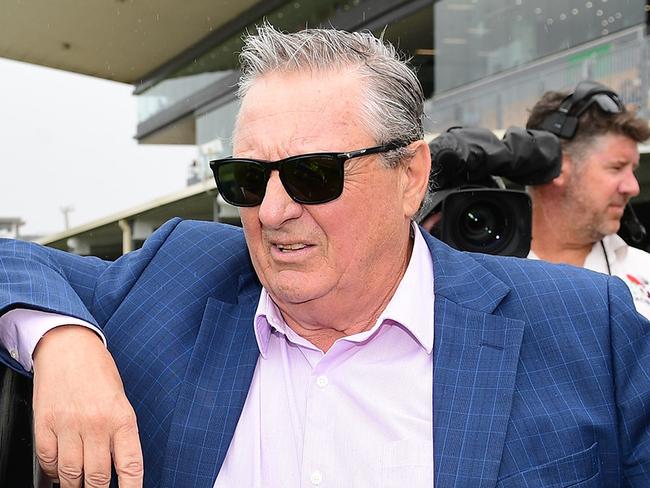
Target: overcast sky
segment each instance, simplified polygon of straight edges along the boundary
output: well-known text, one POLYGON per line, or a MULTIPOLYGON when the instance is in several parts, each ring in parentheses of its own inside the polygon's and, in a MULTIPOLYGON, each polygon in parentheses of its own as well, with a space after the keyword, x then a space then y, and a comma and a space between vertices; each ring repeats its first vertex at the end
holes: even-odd
POLYGON ((133 86, 7 60, 0 58, 0 217, 20 217, 27 223, 20 231, 24 234, 48 234, 63 230, 64 220, 61 207, 71 205, 75 208, 70 214, 70 225, 75 226, 184 188, 188 166, 196 154, 194 146, 152 145, 138 145, 133 138, 137 126, 136 99, 131 95, 133 86))

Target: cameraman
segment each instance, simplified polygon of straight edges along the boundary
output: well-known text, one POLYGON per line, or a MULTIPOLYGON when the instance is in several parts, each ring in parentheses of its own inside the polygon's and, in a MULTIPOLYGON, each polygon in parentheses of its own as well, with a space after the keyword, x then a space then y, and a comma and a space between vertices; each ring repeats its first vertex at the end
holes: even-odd
POLYGON ((555 133, 561 140, 563 153, 561 174, 549 183, 529 187, 533 208, 532 242, 529 257, 560 263, 566 263, 617 276, 624 280, 632 292, 636 307, 645 317, 650 317, 650 254, 629 246, 617 235, 626 206, 631 198, 639 194, 639 185, 634 173, 639 164, 639 154, 637 144, 650 138, 648 122, 623 105, 615 92, 595 82, 582 81, 573 93, 550 91, 545 93, 532 109, 526 127, 530 129, 542 129, 555 133))

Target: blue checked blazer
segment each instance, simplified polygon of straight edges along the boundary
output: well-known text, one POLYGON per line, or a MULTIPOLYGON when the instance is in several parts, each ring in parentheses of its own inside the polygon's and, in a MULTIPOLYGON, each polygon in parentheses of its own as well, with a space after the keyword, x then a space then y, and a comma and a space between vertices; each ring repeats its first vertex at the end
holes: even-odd
MULTIPOLYGON (((427 236, 434 267, 434 334, 433 426, 435 487, 650 487, 650 324, 635 311, 628 290, 620 280, 567 266, 555 266, 535 261, 460 253, 427 236)), ((103 330, 138 418, 145 463, 145 487, 212 487, 228 449, 244 403, 258 357, 252 322, 260 291, 240 229, 219 224, 176 220, 167 223, 149 238, 143 248, 111 263, 94 258, 83 258, 22 242, 4 241, 0 246, 0 313, 19 306, 67 314, 98 324, 103 330)), ((21 367, 3 351, 1 361, 19 371, 21 367)))

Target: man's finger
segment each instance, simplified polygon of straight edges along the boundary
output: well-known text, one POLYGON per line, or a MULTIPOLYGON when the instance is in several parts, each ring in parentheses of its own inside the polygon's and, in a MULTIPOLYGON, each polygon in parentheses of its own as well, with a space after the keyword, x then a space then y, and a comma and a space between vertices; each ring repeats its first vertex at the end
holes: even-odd
POLYGON ((141 488, 143 484, 143 477, 144 473, 143 464, 143 459, 135 415, 134 413, 131 418, 125 419, 120 427, 115 433, 113 439, 113 457, 115 468, 118 478, 120 488, 141 488))
POLYGON ((59 433, 58 440, 58 477, 61 488, 81 488, 83 480, 83 443, 77 432, 65 432, 59 433))
POLYGON ((58 452, 57 443, 57 439, 50 427, 38 421, 35 416, 34 427, 35 453, 44 474, 50 478, 58 478, 58 469, 57 458, 58 452))
POLYGON ((83 453, 84 459, 83 478, 85 488, 106 488, 109 486, 111 477, 111 464, 110 441, 107 436, 97 433, 92 434, 85 434, 83 442, 83 453))

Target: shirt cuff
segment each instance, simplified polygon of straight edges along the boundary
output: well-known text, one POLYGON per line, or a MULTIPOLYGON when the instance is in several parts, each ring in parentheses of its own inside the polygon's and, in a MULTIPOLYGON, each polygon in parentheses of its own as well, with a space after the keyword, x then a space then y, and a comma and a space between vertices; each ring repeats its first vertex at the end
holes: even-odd
POLYGON ((89 328, 98 334, 106 346, 106 340, 101 330, 92 324, 80 319, 59 314, 19 308, 9 311, 0 317, 0 343, 9 353, 12 358, 21 364, 26 371, 32 371, 33 367, 32 356, 37 344, 44 334, 54 328, 65 325, 77 325, 89 328))

